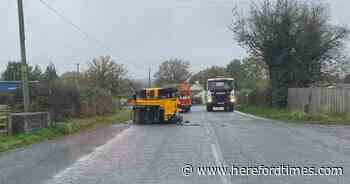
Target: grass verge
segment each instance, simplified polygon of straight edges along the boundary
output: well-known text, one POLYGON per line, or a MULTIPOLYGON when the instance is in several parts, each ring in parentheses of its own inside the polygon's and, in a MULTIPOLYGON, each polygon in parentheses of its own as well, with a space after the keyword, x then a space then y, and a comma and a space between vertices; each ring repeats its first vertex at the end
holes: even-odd
POLYGON ((98 116, 87 118, 78 119, 78 118, 71 119, 65 122, 56 123, 48 128, 43 129, 29 133, 21 134, 12 136, 8 136, 0 137, 0 152, 4 152, 8 150, 44 141, 51 140, 67 135, 86 130, 89 130, 108 125, 116 123, 127 122, 130 118, 130 110, 126 109, 123 109, 112 114, 103 116, 98 116))
POLYGON ((304 113, 305 112, 297 111, 293 111, 286 109, 273 108, 269 107, 251 106, 238 106, 237 109, 239 111, 250 114, 266 118, 278 120, 289 121, 300 123, 324 124, 337 124, 350 125, 350 115, 342 114, 317 114, 313 115, 304 113))

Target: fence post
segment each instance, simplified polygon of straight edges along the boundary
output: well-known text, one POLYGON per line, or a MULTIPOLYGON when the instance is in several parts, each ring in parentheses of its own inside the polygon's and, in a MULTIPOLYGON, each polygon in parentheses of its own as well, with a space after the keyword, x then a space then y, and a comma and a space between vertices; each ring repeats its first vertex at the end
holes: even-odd
POLYGON ((8 127, 7 134, 9 136, 11 136, 13 131, 12 128, 12 121, 13 123, 12 119, 12 115, 10 113, 8 116, 7 129, 8 127))
POLYGON ((350 107, 348 106, 350 106, 349 102, 350 104, 350 100, 349 96, 350 90, 346 90, 345 93, 345 112, 348 114, 350 114, 350 107))
POLYGON ((288 91, 288 107, 291 109, 298 109, 303 110, 308 113, 327 113, 331 112, 336 113, 346 113, 350 114, 350 89, 344 89, 338 88, 334 89, 322 88, 290 88, 288 91))

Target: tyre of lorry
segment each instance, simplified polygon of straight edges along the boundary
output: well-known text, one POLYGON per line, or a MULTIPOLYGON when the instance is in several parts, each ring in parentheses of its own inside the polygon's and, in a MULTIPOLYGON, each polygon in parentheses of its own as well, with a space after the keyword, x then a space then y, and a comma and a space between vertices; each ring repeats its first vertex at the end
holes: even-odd
POLYGON ((207 104, 206 108, 208 112, 212 112, 213 111, 213 107, 208 105, 207 104))

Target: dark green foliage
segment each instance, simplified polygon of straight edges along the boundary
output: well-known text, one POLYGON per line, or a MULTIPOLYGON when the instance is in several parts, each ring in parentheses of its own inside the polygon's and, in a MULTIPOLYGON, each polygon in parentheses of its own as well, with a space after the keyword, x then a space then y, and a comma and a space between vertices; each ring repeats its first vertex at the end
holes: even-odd
POLYGON ((272 103, 281 104, 286 104, 287 94, 287 88, 292 87, 308 87, 313 83, 321 80, 324 71, 334 73, 339 69, 338 65, 342 64, 344 60, 344 50, 345 42, 350 32, 346 29, 338 26, 333 26, 328 11, 328 6, 321 1, 277 0, 264 0, 259 3, 252 3, 248 16, 241 15, 238 11, 234 11, 234 18, 232 30, 238 42, 249 50, 251 54, 262 61, 267 64, 271 87, 272 103))
POLYGON ((233 60, 225 67, 212 66, 212 67, 205 69, 193 75, 190 80, 190 83, 194 83, 197 81, 205 87, 206 86, 206 82, 208 78, 213 78, 221 76, 222 77, 230 77, 235 79, 236 87, 238 87, 238 90, 247 89, 251 90, 260 89, 265 89, 268 85, 268 79, 267 72, 265 64, 252 57, 247 57, 242 60, 236 59, 233 60))
POLYGON ((247 73, 245 71, 242 61, 237 59, 235 59, 229 63, 226 67, 226 72, 225 70, 226 75, 227 75, 235 79, 236 83, 238 83, 248 78, 249 77, 247 73))
POLYGON ((44 74, 42 72, 41 68, 37 65, 36 64, 33 71, 29 73, 29 80, 34 81, 42 81, 44 78, 44 74))
POLYGON ((59 123, 55 123, 52 127, 55 131, 59 132, 59 133, 64 135, 71 134, 78 131, 80 127, 77 125, 72 123, 66 122, 57 122, 59 123))
POLYGON ((343 82, 344 80, 344 83, 350 83, 350 74, 349 74, 344 78, 343 82))
POLYGON ((81 88, 79 92, 80 96, 80 106, 79 115, 84 117, 88 116, 86 117, 97 115, 102 115, 113 112, 116 108, 116 106, 113 100, 111 93, 101 88, 95 87, 84 87, 86 88, 81 88))
MULTIPOLYGON (((6 81, 20 81, 22 80, 21 76, 21 63, 19 62, 15 62, 9 61, 7 65, 6 69, 2 74, 2 79, 6 81)), ((35 65, 34 70, 32 66, 29 66, 28 69, 28 76, 30 81, 42 81, 45 77, 41 69, 38 65, 35 65)))
MULTIPOLYGON (((21 79, 21 64, 22 63, 18 62, 9 61, 7 65, 6 69, 2 74, 2 79, 6 81, 20 81, 21 79)), ((32 67, 29 67, 29 71, 30 69, 32 67)))
POLYGON ((252 57, 248 57, 241 60, 236 59, 230 62, 226 67, 226 76, 231 77, 235 79, 235 82, 239 89, 249 89, 253 90, 258 89, 264 89, 266 88, 268 84, 267 77, 267 72, 266 65, 262 62, 252 57))

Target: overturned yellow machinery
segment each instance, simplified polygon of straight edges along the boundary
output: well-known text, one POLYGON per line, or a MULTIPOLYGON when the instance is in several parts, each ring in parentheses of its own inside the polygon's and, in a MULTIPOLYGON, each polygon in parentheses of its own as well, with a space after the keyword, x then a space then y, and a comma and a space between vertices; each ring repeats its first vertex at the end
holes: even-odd
POLYGON ((131 100, 130 103, 133 107, 133 122, 137 124, 146 123, 156 123, 169 122, 176 123, 182 121, 182 117, 178 114, 178 103, 179 105, 178 97, 178 93, 176 88, 146 88, 136 92, 136 93, 131 100))

